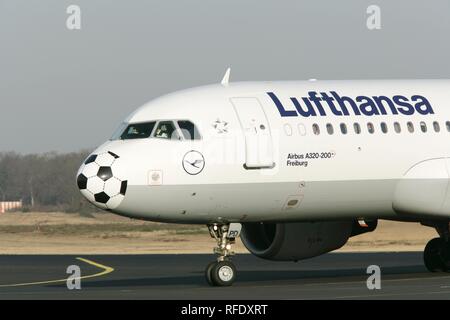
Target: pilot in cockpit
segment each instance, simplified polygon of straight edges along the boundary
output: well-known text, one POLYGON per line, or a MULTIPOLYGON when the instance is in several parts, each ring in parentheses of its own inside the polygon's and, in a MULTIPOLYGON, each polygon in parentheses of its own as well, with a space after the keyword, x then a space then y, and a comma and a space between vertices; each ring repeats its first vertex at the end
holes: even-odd
POLYGON ((169 138, 169 129, 167 125, 165 124, 161 124, 157 129, 156 134, 155 132, 155 137, 160 138, 169 138))

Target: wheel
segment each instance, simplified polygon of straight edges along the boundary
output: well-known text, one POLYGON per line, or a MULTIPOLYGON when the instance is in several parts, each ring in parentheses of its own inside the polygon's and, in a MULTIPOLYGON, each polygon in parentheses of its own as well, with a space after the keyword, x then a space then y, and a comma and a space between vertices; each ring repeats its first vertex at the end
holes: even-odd
POLYGON ((450 272, 450 242, 446 241, 443 241, 443 244, 442 244, 440 253, 441 259, 443 262, 444 269, 442 270, 445 272, 450 272))
POLYGON ((226 261, 221 261, 216 263, 216 265, 212 268, 211 273, 211 275, 212 283, 217 286, 231 286, 235 280, 236 274, 236 269, 233 263, 230 261, 224 260, 226 261))
POLYGON ((423 257, 426 268, 431 272, 439 272, 448 271, 447 265, 448 263, 448 245, 443 239, 439 238, 434 238, 428 242, 425 248, 423 257))
POLYGON ((205 277, 207 282, 210 286, 214 286, 214 282, 213 284, 211 273, 212 275, 212 270, 218 262, 214 261, 208 264, 205 270, 205 277))

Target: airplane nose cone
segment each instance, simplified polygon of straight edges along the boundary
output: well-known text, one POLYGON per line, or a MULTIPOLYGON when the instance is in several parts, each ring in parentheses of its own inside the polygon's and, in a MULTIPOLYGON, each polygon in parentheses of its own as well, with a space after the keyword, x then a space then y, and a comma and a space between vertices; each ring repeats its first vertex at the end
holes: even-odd
POLYGON ((107 151, 108 152, 94 153, 89 156, 81 166, 77 174, 76 182, 81 194, 89 201, 96 206, 102 209, 108 209, 112 210, 118 207, 123 200, 126 194, 128 183, 125 177, 124 170, 124 164, 120 156, 113 152, 107 151))

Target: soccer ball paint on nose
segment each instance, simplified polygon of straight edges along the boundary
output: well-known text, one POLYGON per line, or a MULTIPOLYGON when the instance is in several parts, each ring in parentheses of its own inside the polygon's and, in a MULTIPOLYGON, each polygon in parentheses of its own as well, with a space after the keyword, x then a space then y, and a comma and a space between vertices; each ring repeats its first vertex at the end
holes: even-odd
POLYGON ((81 167, 77 179, 77 184, 80 191, 85 198, 98 207, 104 209, 114 209, 118 207, 123 200, 126 193, 128 182, 124 177, 117 175, 118 168, 121 164, 121 160, 118 155, 110 151, 103 153, 90 155, 81 167))

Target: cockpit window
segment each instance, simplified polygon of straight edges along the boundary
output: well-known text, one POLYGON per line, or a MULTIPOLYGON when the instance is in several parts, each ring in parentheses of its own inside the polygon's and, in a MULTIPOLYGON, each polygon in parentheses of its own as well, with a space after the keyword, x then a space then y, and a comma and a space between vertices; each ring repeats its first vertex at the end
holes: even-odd
POLYGON ((195 125, 190 121, 185 120, 181 120, 177 122, 183 135, 186 141, 187 140, 197 140, 201 139, 200 135, 195 125))
POLYGON ((180 137, 173 122, 171 121, 163 121, 159 122, 156 130, 154 134, 154 138, 171 139, 180 140, 180 137))
POLYGON ((124 122, 119 125, 119 126, 114 132, 110 139, 112 141, 120 139, 121 136, 125 129, 127 128, 128 124, 129 123, 124 122))
POLYGON ((200 134, 195 124, 188 120, 165 120, 161 121, 153 121, 137 123, 122 123, 109 140, 121 140, 140 139, 153 137, 157 138, 179 140, 201 140, 200 134))
POLYGON ((137 139, 146 138, 150 137, 151 134, 156 123, 157 122, 148 122, 146 123, 137 123, 128 125, 128 126, 122 134, 121 133, 120 139, 124 140, 131 139, 137 139))

